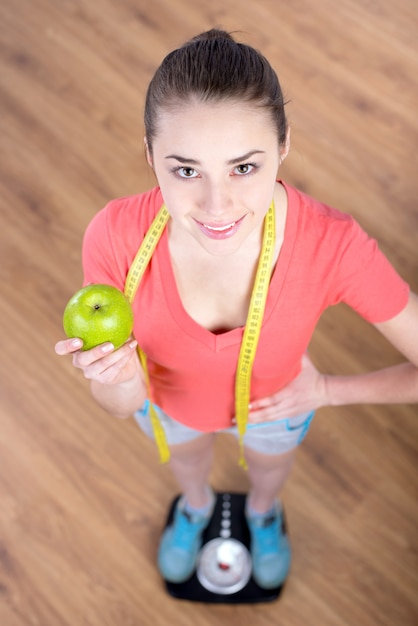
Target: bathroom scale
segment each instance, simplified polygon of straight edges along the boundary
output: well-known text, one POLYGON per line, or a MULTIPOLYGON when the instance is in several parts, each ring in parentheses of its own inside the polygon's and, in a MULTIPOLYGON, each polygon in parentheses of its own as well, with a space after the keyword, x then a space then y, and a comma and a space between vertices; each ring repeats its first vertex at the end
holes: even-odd
MULTIPOLYGON (((259 587, 252 576, 252 564, 250 552, 250 535, 245 516, 246 494, 236 493, 217 493, 214 511, 210 522, 203 535, 203 542, 198 556, 196 569, 191 578, 182 583, 165 582, 167 591, 173 598, 208 603, 256 603, 276 600, 281 594, 284 584, 276 588, 266 590, 259 587)), ((171 525, 179 495, 172 502, 165 527, 171 525)), ((283 513, 284 532, 286 532, 285 521, 283 513)))

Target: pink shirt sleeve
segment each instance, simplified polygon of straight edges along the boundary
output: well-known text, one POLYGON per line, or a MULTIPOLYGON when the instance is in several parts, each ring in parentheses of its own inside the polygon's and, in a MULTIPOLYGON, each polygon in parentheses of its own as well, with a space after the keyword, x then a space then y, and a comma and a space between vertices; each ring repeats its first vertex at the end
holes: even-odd
POLYGON ((118 254, 115 254, 113 238, 109 230, 109 204, 96 214, 86 229, 83 240, 82 257, 84 276, 83 285, 90 283, 98 284, 100 283, 112 285, 123 291, 126 274, 123 262, 118 254))
POLYGON ((159 188, 155 187, 147 192, 140 194, 119 198, 111 201, 100 211, 96 214, 86 229, 83 241, 82 257, 84 274, 84 283, 103 283, 112 285, 123 291, 125 280, 131 264, 150 225, 163 201, 159 188))
POLYGON ((352 218, 350 236, 346 238, 344 247, 340 252, 340 259, 336 269, 334 280, 335 289, 334 294, 336 302, 342 301, 351 307, 370 323, 377 323, 387 321, 400 313, 407 304, 410 290, 409 286, 400 276, 388 260, 379 249, 377 242, 366 234, 356 221, 352 218))

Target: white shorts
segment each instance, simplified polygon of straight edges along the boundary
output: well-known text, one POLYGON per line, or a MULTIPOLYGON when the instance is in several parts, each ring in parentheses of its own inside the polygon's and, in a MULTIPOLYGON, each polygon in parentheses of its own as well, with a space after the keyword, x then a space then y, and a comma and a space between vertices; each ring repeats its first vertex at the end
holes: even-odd
MULTIPOLYGON (((306 436, 315 412, 311 411, 294 417, 256 424, 248 424, 244 437, 244 445, 253 450, 268 455, 273 455, 285 453, 298 446, 306 436)), ((190 428, 171 418, 156 405, 154 407, 165 432, 168 445, 182 444, 194 440, 205 433, 190 428)), ((147 436, 154 438, 149 411, 150 402, 147 400, 142 408, 134 414, 135 420, 147 436)), ((234 435, 238 440, 239 435, 237 426, 226 428, 215 432, 234 435)))

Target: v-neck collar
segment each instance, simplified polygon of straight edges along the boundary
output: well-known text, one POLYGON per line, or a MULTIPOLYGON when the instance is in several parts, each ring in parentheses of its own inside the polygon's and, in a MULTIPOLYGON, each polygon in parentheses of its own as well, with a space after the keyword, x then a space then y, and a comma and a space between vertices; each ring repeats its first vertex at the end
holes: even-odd
MULTIPOLYGON (((173 318, 182 330, 198 341, 206 345, 211 349, 216 352, 240 343, 243 335, 244 326, 239 327, 217 334, 205 328, 196 322, 185 310, 178 291, 169 252, 168 237, 168 228, 165 229, 157 249, 163 287, 167 304, 173 318)), ((291 188, 281 181, 279 181, 283 186, 287 194, 288 203, 283 242, 280 251, 272 276, 267 297, 263 322, 263 326, 267 323, 274 309, 283 287, 292 256, 296 240, 297 226, 299 215, 299 203, 296 196, 291 188)))

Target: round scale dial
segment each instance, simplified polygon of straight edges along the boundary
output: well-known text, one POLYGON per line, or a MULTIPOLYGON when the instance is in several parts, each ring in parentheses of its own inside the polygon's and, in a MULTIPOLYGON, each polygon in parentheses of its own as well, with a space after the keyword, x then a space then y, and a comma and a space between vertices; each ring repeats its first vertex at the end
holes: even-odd
POLYGON ((227 594, 236 593, 246 586, 251 576, 252 567, 250 554, 246 547, 238 540, 231 538, 226 539, 219 537, 205 544, 201 550, 197 565, 197 576, 200 583, 209 591, 221 594, 227 594))

